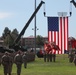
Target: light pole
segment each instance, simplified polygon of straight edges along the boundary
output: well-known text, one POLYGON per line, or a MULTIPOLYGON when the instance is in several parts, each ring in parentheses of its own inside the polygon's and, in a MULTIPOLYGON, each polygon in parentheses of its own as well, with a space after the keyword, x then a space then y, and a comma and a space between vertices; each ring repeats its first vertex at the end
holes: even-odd
MULTIPOLYGON (((35 28, 34 33, 34 42, 35 40, 34 44, 35 48, 34 46, 35 50, 35 55, 36 53, 36 14, 35 16, 35 21, 34 30, 35 28)), ((36 0, 35 1, 35 11, 36 9, 36 0)))
MULTIPOLYGON (((37 30, 38 30, 40 29, 36 27, 36 30, 35 29, 35 28, 33 28, 31 29, 35 31, 33 32, 37 32, 37 30)), ((36 46, 36 37, 35 36, 34 42, 34 46, 36 46)), ((35 54, 36 52, 36 47, 35 48, 35 54)))

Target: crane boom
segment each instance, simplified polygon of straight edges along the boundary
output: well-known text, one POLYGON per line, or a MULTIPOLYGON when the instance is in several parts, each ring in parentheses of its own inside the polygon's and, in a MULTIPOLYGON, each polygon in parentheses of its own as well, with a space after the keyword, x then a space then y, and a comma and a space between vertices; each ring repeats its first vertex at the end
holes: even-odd
POLYGON ((42 5, 42 4, 46 3, 42 1, 40 3, 30 18, 26 24, 23 28, 16 40, 14 41, 13 45, 14 47, 16 43, 17 44, 19 41, 22 35, 24 35, 25 31, 31 22, 38 11, 42 5))
POLYGON ((74 3, 73 4, 75 7, 76 9, 76 2, 73 0, 71 0, 70 3, 74 3))

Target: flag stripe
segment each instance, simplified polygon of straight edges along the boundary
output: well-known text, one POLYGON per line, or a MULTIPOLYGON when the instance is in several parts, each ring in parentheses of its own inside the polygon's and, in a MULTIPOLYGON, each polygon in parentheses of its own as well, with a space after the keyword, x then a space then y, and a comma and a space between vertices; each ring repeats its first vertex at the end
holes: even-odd
POLYGON ((62 54, 64 54, 64 31, 65 33, 64 28, 64 23, 65 25, 64 21, 65 23, 64 18, 65 17, 62 17, 62 54))
POLYGON ((65 39, 66 44, 65 42, 65 48, 64 46, 65 50, 68 50, 68 31, 67 33, 68 29, 68 17, 66 17, 65 20, 65 37, 64 35, 65 39))
POLYGON ((69 50, 68 43, 69 32, 68 31, 69 31, 68 28, 68 22, 69 24, 68 20, 68 16, 67 18, 67 49, 65 50, 69 50))
MULTIPOLYGON (((65 24, 66 26, 65 20, 65 16, 64 18, 64 42, 66 41, 66 29, 65 26, 66 28, 65 24)), ((66 48, 66 43, 64 43, 64 47, 65 50, 66 48)))
POLYGON ((59 43, 59 47, 60 49, 59 54, 62 54, 62 17, 60 17, 59 20, 60 21, 59 24, 59 41, 58 39, 59 43))

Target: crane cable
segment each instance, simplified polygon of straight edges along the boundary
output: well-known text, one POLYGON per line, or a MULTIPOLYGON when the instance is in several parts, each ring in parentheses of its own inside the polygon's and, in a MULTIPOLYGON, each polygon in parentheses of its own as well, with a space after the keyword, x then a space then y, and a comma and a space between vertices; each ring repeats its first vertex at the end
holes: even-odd
POLYGON ((72 3, 70 3, 70 7, 69 12, 71 18, 72 15, 72 3))
MULTIPOLYGON (((71 18, 72 15, 72 3, 70 3, 69 14, 71 18)), ((44 5, 44 9, 43 12, 45 18, 46 16, 45 4, 44 5)))
POLYGON ((44 18, 46 15, 45 4, 44 3, 43 10, 44 18))
POLYGON ((44 5, 44 16, 46 16, 45 4, 44 5))

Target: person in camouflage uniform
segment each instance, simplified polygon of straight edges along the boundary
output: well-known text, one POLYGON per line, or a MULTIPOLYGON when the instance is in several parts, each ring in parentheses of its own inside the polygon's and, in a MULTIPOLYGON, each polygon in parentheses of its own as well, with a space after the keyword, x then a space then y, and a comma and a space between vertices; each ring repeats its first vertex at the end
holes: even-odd
POLYGON ((11 75, 12 69, 12 61, 11 57, 10 57, 8 52, 4 52, 6 53, 2 56, 1 61, 2 64, 4 69, 4 75, 8 75, 7 74, 11 75))
POLYGON ((71 51, 70 53, 69 51, 69 62, 72 63, 74 59, 75 53, 71 51))
POLYGON ((10 52, 9 57, 9 63, 10 61, 9 66, 9 75, 11 75, 13 63, 13 57, 10 52))
POLYGON ((55 62, 56 60, 56 51, 59 51, 60 49, 58 45, 57 46, 55 41, 53 42, 51 42, 52 54, 52 61, 55 62))
POLYGON ((52 54, 51 52, 52 50, 49 42, 47 40, 44 45, 44 55, 43 53, 44 57, 44 62, 46 62, 46 58, 48 63, 50 61, 51 63, 52 59, 51 55, 52 57, 51 53, 52 54))
POLYGON ((73 61, 76 67, 76 53, 75 53, 73 61))
POLYGON ((17 54, 15 55, 14 60, 15 65, 16 63, 17 69, 17 75, 20 75, 21 73, 21 69, 23 61, 22 60, 22 52, 19 50, 17 54))
POLYGON ((24 68, 27 68, 27 53, 25 51, 22 57, 24 65, 24 68))

